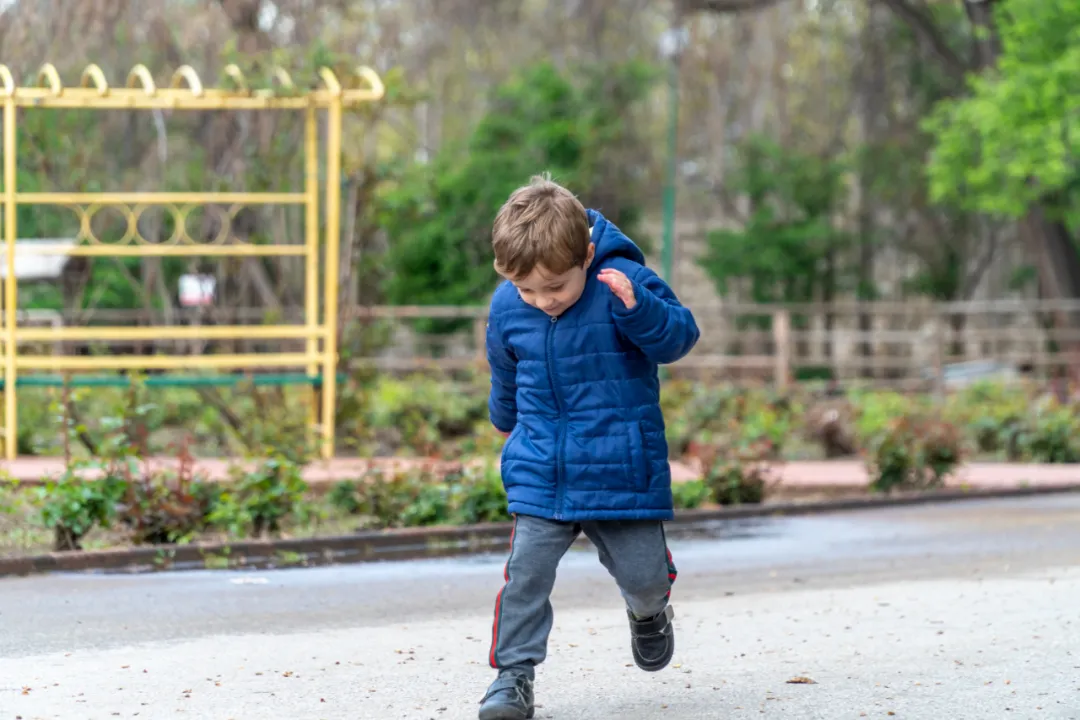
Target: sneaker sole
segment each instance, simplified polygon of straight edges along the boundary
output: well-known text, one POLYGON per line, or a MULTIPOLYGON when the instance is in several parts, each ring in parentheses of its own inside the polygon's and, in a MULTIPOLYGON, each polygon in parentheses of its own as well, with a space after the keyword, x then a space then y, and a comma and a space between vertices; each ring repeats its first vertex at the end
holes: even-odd
POLYGON ((667 641, 665 652, 659 660, 647 661, 640 655, 637 647, 636 638, 631 638, 631 644, 632 654, 636 665, 642 670, 646 672, 657 672, 667 667, 673 658, 675 646, 674 627, 673 623, 674 615, 673 609, 669 606, 665 611, 668 616, 668 625, 665 633, 667 641))
POLYGON ((524 714, 517 710, 512 708, 500 707, 481 709, 479 713, 479 720, 533 720, 535 713, 535 709, 531 708, 524 714))
POLYGON ((636 646, 632 646, 632 652, 636 665, 642 670, 646 672, 657 672, 666 668, 670 663, 674 654, 674 636, 669 634, 666 651, 662 659, 651 662, 646 662, 639 653, 636 646))

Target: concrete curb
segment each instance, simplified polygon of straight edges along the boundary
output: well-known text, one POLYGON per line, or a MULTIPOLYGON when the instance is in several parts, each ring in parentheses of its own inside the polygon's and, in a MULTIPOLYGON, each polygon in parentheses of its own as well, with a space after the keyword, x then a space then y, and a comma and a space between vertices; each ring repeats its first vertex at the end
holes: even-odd
MULTIPOLYGON (((110 550, 52 553, 23 557, 0 558, 0 578, 59 572, 113 572, 134 573, 177 570, 304 567, 337 564, 423 559, 504 552, 509 541, 511 522, 455 527, 426 527, 364 532, 341 536, 275 540, 246 540, 228 543, 146 546, 110 550)), ((789 502, 677 511, 675 519, 666 524, 669 537, 691 537, 725 521, 782 516, 803 516, 884 508, 1080 492, 1080 483, 1067 485, 947 490, 873 496, 859 495, 813 502, 789 502)))

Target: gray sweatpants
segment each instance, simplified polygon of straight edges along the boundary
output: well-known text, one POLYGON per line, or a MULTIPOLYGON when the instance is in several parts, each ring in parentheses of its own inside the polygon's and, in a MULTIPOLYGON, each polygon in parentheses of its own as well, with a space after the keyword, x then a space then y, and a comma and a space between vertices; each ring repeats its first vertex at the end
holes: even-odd
POLYGON ((553 624, 553 610, 549 599, 555 582, 557 566, 578 535, 583 532, 598 550, 599 559, 614 578, 631 612, 639 618, 652 617, 665 609, 677 572, 667 546, 662 521, 603 521, 579 523, 558 522, 519 514, 514 520, 510 552, 504 571, 505 585, 497 596, 489 663, 495 669, 519 667, 530 671, 546 659, 548 637, 553 624))

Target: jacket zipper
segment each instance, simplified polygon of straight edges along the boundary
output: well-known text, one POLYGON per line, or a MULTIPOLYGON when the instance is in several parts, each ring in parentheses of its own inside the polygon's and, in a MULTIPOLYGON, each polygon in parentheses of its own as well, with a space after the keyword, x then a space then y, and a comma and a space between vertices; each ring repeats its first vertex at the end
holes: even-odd
POLYGON ((562 516, 563 490, 563 444, 565 432, 565 421, 562 400, 555 379, 553 367, 554 363, 554 335, 558 317, 551 317, 547 337, 547 362, 549 381, 553 391, 559 416, 558 430, 556 439, 555 478, 556 487, 555 520, 560 520, 562 516))

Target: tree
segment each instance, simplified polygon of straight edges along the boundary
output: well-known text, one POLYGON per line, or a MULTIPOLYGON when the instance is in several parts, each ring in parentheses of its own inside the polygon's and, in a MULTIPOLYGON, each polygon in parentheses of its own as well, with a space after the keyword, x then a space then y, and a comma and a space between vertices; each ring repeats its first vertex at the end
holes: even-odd
MULTIPOLYGON (((544 170, 633 235, 639 219, 644 189, 636 165, 648 156, 634 120, 639 105, 649 92, 653 68, 634 62, 613 66, 558 69, 546 62, 526 67, 493 90, 489 109, 463 147, 445 146, 431 163, 417 163, 405 168, 400 185, 387 194, 382 223, 389 236, 387 298, 392 304, 459 305, 480 303, 493 290, 497 278, 493 268, 490 247, 490 229, 493 218, 512 190, 544 170)), ((441 332, 456 329, 457 323, 418 323, 423 330, 441 332)))
MULTIPOLYGON (((928 166, 930 195, 938 202, 996 217, 1022 220, 1031 241, 1039 241, 1039 272, 1043 292, 1053 297, 1080 297, 1080 256, 1075 239, 1080 227, 1080 85, 1080 5, 1069 0, 1002 0, 995 13, 1001 49, 995 72, 968 77, 969 96, 940 102, 924 124, 937 141, 928 166)), ((1058 321, 1066 325, 1075 324, 1075 313, 1058 313, 1058 321)))
POLYGON ((969 77, 970 96, 940 102, 924 125, 937 141, 928 168, 932 199, 992 215, 1021 219, 1033 205, 1042 204, 1052 219, 1065 223, 1074 233, 1080 225, 1080 121, 1080 4, 1067 0, 1004 0, 996 12, 1003 50, 994 73, 969 77))
POLYGON ((737 230, 716 230, 708 234, 708 249, 702 263, 723 295, 734 279, 748 282, 753 300, 759 302, 807 302, 817 299, 831 300, 840 284, 849 279, 849 269, 841 264, 841 250, 850 243, 850 236, 834 227, 833 220, 843 196, 842 187, 843 168, 837 161, 792 151, 763 136, 753 136, 740 146, 738 164, 731 180, 732 187, 747 198, 750 210, 744 226, 737 230))
MULTIPOLYGON (((1065 64, 1062 41, 1070 48, 1076 45, 1075 30, 1070 30, 1078 7, 1068 0, 962 0, 960 7, 966 20, 961 33, 956 32, 956 4, 914 0, 865 0, 883 5, 908 26, 923 46, 936 58, 943 76, 949 79, 950 95, 961 96, 966 88, 975 92, 979 80, 965 82, 965 78, 993 72, 1003 51, 1013 55, 1037 74, 1033 67, 1057 53, 1065 64), (999 26, 1003 23, 1009 27, 1005 31, 999 26)), ((1027 188, 1022 196, 1029 201, 1021 223, 1033 252, 1040 257, 1039 274, 1045 295, 1060 298, 1080 298, 1080 260, 1062 205, 1069 202, 1068 198, 1027 188)), ((728 13, 759 10, 776 4, 782 0, 675 0, 676 12, 684 15, 697 12, 728 13)), ((1010 72, 1018 79, 1023 75, 1014 67, 1010 72)), ((987 75, 986 82, 995 83, 993 74, 987 75)), ((1030 93, 1024 103, 1036 98, 1030 93)), ((1022 81, 1012 84, 1020 89, 1022 81)))

